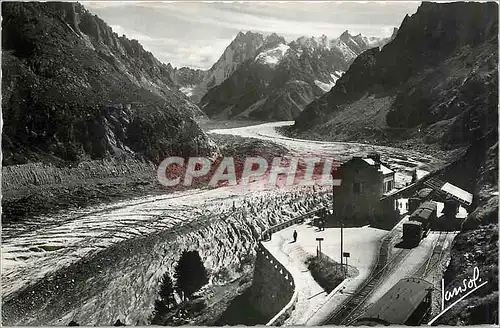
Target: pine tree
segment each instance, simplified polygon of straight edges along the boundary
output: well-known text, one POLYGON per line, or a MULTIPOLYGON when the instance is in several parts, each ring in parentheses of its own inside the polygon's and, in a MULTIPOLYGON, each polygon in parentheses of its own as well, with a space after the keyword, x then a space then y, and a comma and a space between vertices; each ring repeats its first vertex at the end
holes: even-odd
POLYGON ((159 299, 156 300, 152 319, 151 324, 156 325, 162 324, 164 319, 164 315, 168 313, 170 309, 176 305, 176 302, 174 296, 174 288, 172 280, 166 271, 162 278, 159 293, 159 299))
POLYGON ((177 289, 182 292, 184 300, 188 297, 188 299, 204 285, 208 282, 208 275, 198 252, 196 251, 184 251, 182 254, 175 271, 176 285, 177 289))
POLYGON ((175 303, 174 292, 174 288, 172 280, 169 275, 167 271, 163 276, 162 283, 160 287, 159 296, 160 294, 160 304, 161 310, 169 310, 175 303))

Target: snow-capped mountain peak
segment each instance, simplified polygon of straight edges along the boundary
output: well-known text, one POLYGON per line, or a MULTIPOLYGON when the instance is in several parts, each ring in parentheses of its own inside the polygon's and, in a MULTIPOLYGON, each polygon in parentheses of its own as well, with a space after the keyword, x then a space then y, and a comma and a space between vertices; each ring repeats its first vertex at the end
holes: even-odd
POLYGON ((266 50, 260 53, 256 56, 255 61, 258 62, 272 66, 272 67, 278 64, 280 60, 284 57, 286 53, 290 48, 288 45, 282 43, 277 46, 277 47, 266 50))
POLYGON ((264 47, 271 47, 278 44, 286 44, 286 39, 285 41, 284 37, 280 36, 275 33, 272 33, 265 38, 264 43, 264 47))
POLYGON ((258 51, 264 44, 266 39, 262 34, 249 31, 245 32, 240 31, 233 40, 226 48, 217 62, 208 70, 203 71, 199 70, 194 70, 189 68, 171 69, 172 75, 172 79, 176 81, 179 85, 179 90, 195 101, 198 102, 208 90, 218 85, 228 78, 241 64, 247 60, 254 58, 258 51))
MULTIPOLYGON (((204 71, 185 69, 174 70, 173 80, 178 82, 180 91, 196 101, 206 105, 204 109, 206 113, 211 115, 219 110, 220 100, 224 98, 234 116, 240 109, 248 115, 246 102, 233 104, 231 99, 241 99, 256 96, 250 103, 259 103, 251 110, 272 105, 272 101, 279 95, 296 92, 301 94, 300 103, 295 99, 282 101, 296 107, 292 111, 300 111, 305 103, 330 90, 356 57, 364 51, 384 43, 384 38, 367 37, 360 34, 354 35, 346 31, 336 39, 331 39, 324 35, 314 37, 302 36, 289 43, 281 36, 275 33, 266 35, 250 32, 240 32, 228 46, 218 61, 214 64, 210 70, 204 71), (251 95, 246 94, 245 88, 232 90, 231 93, 238 93, 238 98, 225 93, 227 88, 221 84, 230 79, 238 86, 248 85, 240 82, 247 79, 249 84, 255 84, 264 89, 251 95), (262 102, 264 97, 268 97, 268 104, 264 106, 262 102), (204 95, 208 95, 203 101, 204 95)), ((285 115, 280 118, 291 118, 285 115)))
POLYGON ((349 32, 348 30, 345 30, 339 37, 340 40, 345 41, 349 41, 353 37, 349 32))
POLYGON ((317 38, 313 36, 314 37, 309 37, 303 36, 292 42, 298 48, 311 50, 318 49, 325 49, 329 50, 330 48, 330 41, 327 36, 323 35, 321 37, 317 38))
POLYGON ((212 67, 209 74, 211 79, 208 86, 210 88, 223 82, 241 63, 255 55, 256 49, 260 48, 264 42, 264 37, 258 33, 249 32, 244 33, 240 31, 237 36, 225 50, 223 54, 217 62, 212 67))
POLYGON ((245 62, 224 82, 210 90, 201 101, 201 107, 208 116, 226 119, 231 118, 250 118, 268 120, 287 120, 294 119, 303 109, 309 103, 332 89, 356 57, 377 41, 360 35, 353 36, 347 30, 341 37, 331 40, 325 35, 317 37, 301 37, 287 44, 283 38, 275 34, 265 37, 263 45, 258 49, 253 59, 245 62))

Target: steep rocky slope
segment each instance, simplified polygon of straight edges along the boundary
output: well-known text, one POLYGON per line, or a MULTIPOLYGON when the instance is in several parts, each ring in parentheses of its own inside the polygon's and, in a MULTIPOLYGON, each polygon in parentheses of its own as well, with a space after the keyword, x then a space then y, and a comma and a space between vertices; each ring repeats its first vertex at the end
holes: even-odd
POLYGON ((469 148, 448 178, 479 195, 486 185, 490 196, 498 186, 497 180, 488 178, 488 185, 482 180, 498 171, 495 164, 487 158, 497 156, 498 92, 498 6, 494 3, 432 3, 424 2, 414 15, 405 17, 395 39, 380 50, 376 48, 368 50, 358 57, 329 93, 308 105, 295 122, 293 133, 304 137, 339 140, 370 140, 383 143, 402 143, 419 147, 426 143, 438 145, 441 149, 469 148))
POLYGON ((469 140, 486 134, 497 126, 498 82, 497 66, 498 48, 498 20, 497 5, 493 3, 485 4, 463 3, 438 4, 425 2, 421 5, 415 15, 405 17, 395 39, 381 49, 373 48, 358 57, 329 93, 308 105, 296 121, 295 128, 305 135, 314 130, 320 136, 340 140, 374 139, 380 141, 391 141, 398 136, 402 139, 416 138, 429 143, 438 143, 452 147, 467 144, 469 140))
POLYGON ((180 90, 193 100, 194 102, 198 103, 208 90, 217 86, 230 76, 243 62, 255 56, 257 51, 262 45, 264 41, 264 36, 258 33, 248 32, 240 32, 225 50, 217 62, 208 70, 197 70, 185 67, 179 68, 173 68, 169 66, 171 77, 180 88, 180 90))
POLYGON ((229 77, 220 85, 209 90, 200 103, 201 109, 211 117, 224 118, 247 117, 263 120, 290 120, 296 117, 308 103, 322 95, 329 90, 348 68, 354 58, 368 48, 383 45, 389 39, 369 38, 358 35, 354 36, 345 31, 338 39, 330 40, 325 36, 318 38, 313 38, 302 37, 287 44, 284 38, 274 34, 268 36, 254 58, 247 60, 229 77))
POLYGON ((152 161, 159 161, 167 154, 206 154, 214 151, 215 147, 194 121, 193 116, 202 114, 197 106, 178 90, 169 75, 167 66, 161 63, 135 40, 129 40, 124 36, 118 36, 105 22, 88 12, 82 5, 75 3, 12 3, 2 3, 2 89, 3 131, 2 145, 4 165, 15 164, 42 160, 51 162, 74 161, 123 155, 144 157, 152 161))
MULTIPOLYGON (((438 320, 437 324, 462 325, 498 324, 498 225, 492 224, 458 234, 453 243, 450 264, 444 274, 445 286, 445 290, 452 292, 453 288, 463 287, 464 278, 467 281, 474 277, 474 268, 479 269, 479 280, 475 283, 479 286, 482 282, 486 284, 458 303, 440 318, 438 320)), ((464 294, 464 292, 446 302, 447 306, 458 300, 464 294)))

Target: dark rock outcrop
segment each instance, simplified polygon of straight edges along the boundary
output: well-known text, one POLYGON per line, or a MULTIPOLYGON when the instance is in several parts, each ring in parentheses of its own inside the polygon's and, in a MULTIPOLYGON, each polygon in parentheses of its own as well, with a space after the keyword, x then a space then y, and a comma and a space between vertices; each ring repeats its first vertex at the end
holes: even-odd
POLYGON ((36 3, 32 2, 18 3, 2 3, 2 76, 3 140, 2 146, 4 165, 24 163, 34 161, 79 161, 84 159, 123 155, 144 157, 152 161, 158 161, 168 154, 206 154, 215 150, 214 146, 194 121, 193 116, 202 114, 197 106, 178 91, 170 77, 167 65, 160 62, 150 53, 144 50, 137 40, 130 40, 123 36, 119 37, 104 21, 88 12, 82 5, 75 3, 36 3))
MULTIPOLYGON (((465 325, 498 324, 498 225, 488 225, 472 231, 463 232, 456 236, 453 242, 450 264, 444 274, 445 286, 445 290, 451 292, 455 288, 463 287, 464 282, 474 277, 474 268, 477 267, 479 271, 479 281, 475 284, 487 283, 472 294, 459 302, 440 318, 436 323, 440 325, 465 325)), ((445 305, 451 304, 459 299, 464 294, 462 293, 448 300, 445 305)))

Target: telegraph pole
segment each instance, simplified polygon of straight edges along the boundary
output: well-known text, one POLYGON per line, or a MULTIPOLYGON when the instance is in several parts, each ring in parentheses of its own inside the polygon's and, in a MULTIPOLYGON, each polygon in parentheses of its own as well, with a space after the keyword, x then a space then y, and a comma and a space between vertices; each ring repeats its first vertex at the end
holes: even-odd
MULTIPOLYGON (((341 268, 342 276, 343 274, 343 221, 340 217, 341 223, 341 234, 340 238, 341 242, 340 259, 341 268)), ((334 214, 334 202, 335 197, 334 186, 334 176, 332 173, 332 219, 335 219, 333 218, 334 214)))
POLYGON ((342 274, 344 277, 344 273, 343 258, 343 254, 344 256, 343 249, 343 219, 341 219, 341 228, 340 232, 341 236, 341 251, 340 249, 341 257, 341 268, 342 274))
POLYGON ((322 241, 325 239, 321 237, 320 238, 316 238, 316 239, 318 242, 318 249, 317 256, 321 261, 322 256, 321 253, 322 255, 321 248, 321 241, 322 241))

